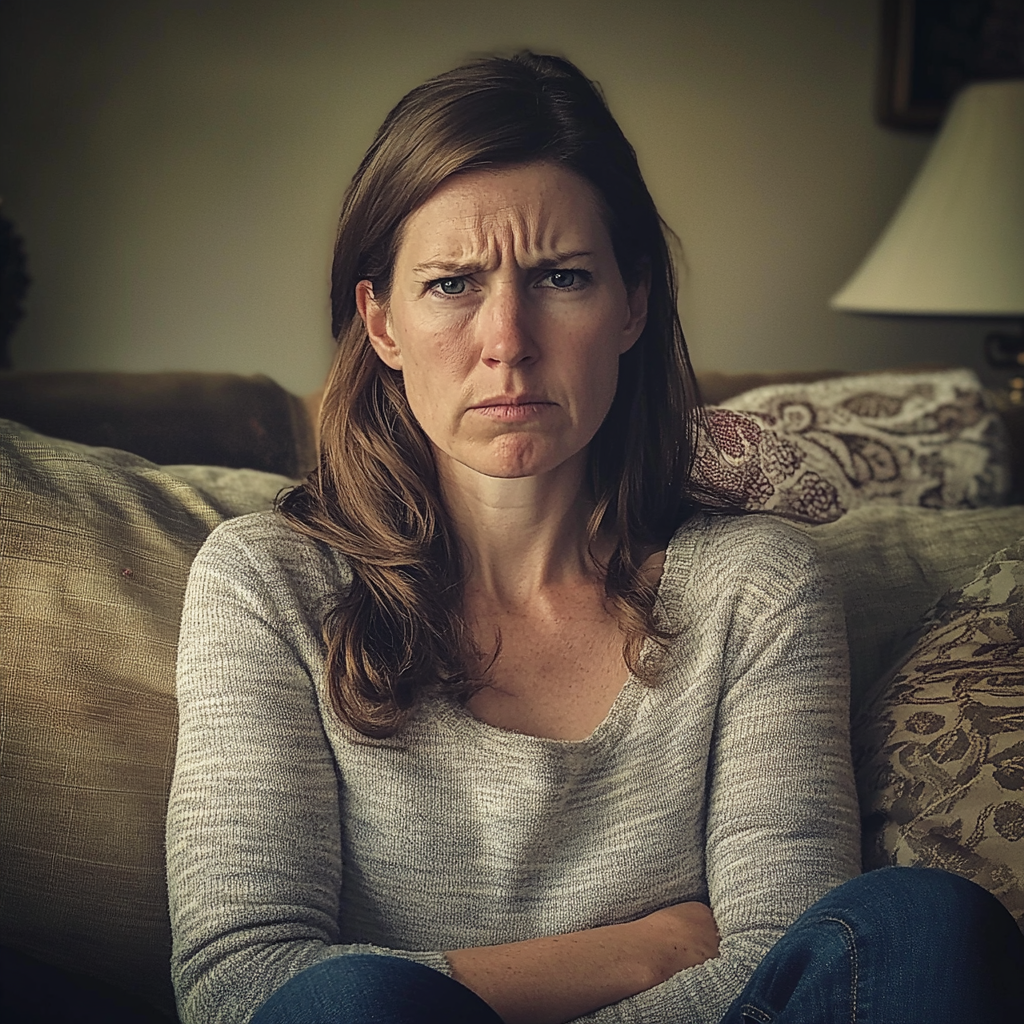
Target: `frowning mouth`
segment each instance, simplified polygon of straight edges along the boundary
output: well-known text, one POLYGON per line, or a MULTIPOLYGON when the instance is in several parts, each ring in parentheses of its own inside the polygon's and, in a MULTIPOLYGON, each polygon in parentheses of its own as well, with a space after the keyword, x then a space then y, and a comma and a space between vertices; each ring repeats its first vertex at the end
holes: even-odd
POLYGON ((483 400, 470 407, 470 412, 492 419, 510 422, 518 422, 533 419, 557 407, 555 403, 529 395, 521 396, 497 396, 483 400))

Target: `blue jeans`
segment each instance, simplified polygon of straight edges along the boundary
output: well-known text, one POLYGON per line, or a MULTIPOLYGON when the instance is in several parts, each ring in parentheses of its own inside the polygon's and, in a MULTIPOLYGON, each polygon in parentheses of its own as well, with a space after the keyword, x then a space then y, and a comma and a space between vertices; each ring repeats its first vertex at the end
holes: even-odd
POLYGON ((251 1019, 250 1024, 504 1024, 492 1008, 471 990, 436 970, 403 958, 379 955, 352 954, 323 961, 292 977, 265 1002, 251 1019))
MULTIPOLYGON (((927 868, 887 868, 865 874, 836 888, 802 915, 769 952, 722 1020, 722 1024, 1013 1024, 1024 1020, 1024 938, 1003 906, 984 889, 956 875, 927 868)), ((498 1015, 466 987, 420 964, 395 957, 346 956, 325 961, 295 976, 272 996, 251 1020, 255 1024, 501 1024, 498 1015)))
POLYGON ((929 868, 884 868, 858 877, 834 889, 802 915, 767 954, 721 1024, 854 1024, 1007 1024, 1024 1021, 1024 937, 998 899, 979 886, 954 874, 929 868))

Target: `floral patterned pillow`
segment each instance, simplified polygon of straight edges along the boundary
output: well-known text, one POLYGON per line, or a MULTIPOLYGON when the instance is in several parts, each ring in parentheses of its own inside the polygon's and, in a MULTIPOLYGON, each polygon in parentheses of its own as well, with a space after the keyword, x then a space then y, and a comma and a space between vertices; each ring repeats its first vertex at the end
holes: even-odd
POLYGON ((863 857, 865 870, 892 864, 916 864, 943 868, 975 880, 999 897, 1024 931, 1024 538, 994 555, 969 584, 945 594, 926 617, 910 652, 882 682, 853 721, 854 757, 863 822, 863 857))
POLYGON ((707 411, 707 429, 697 454, 693 481, 711 499, 753 510, 771 511, 809 522, 829 522, 868 502, 943 508, 966 508, 1005 503, 1010 487, 1009 445, 1005 427, 974 372, 966 369, 920 373, 883 373, 839 378, 807 384, 772 385, 749 391, 707 411))

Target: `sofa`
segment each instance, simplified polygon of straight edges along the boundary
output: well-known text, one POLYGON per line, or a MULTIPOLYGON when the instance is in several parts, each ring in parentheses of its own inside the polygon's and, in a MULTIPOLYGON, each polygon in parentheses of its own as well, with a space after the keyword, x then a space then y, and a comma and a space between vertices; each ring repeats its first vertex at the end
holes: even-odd
MULTIPOLYGON (((229 517, 264 508, 314 465, 316 396, 295 397, 267 378, 217 374, 50 374, 0 373, 0 781, 0 1016, 5 1020, 175 1021, 168 966, 170 938, 164 878, 163 821, 175 750, 174 658, 180 608, 190 561, 211 529, 229 517)), ((706 503, 787 517, 812 537, 843 598, 851 651, 851 717, 867 871, 885 864, 933 864, 966 875, 993 891, 1024 926, 1024 414, 966 370, 953 368, 871 374, 703 374, 699 380, 708 406, 694 479, 706 503)))

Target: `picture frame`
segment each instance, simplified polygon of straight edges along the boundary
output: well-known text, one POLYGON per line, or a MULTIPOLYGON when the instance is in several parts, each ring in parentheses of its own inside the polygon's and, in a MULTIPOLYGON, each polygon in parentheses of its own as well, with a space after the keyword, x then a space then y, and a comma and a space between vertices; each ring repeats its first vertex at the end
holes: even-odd
POLYGON ((883 0, 880 71, 876 108, 877 119, 883 124, 898 129, 933 130, 939 125, 955 93, 971 81, 1024 77, 1024 0, 883 0))

